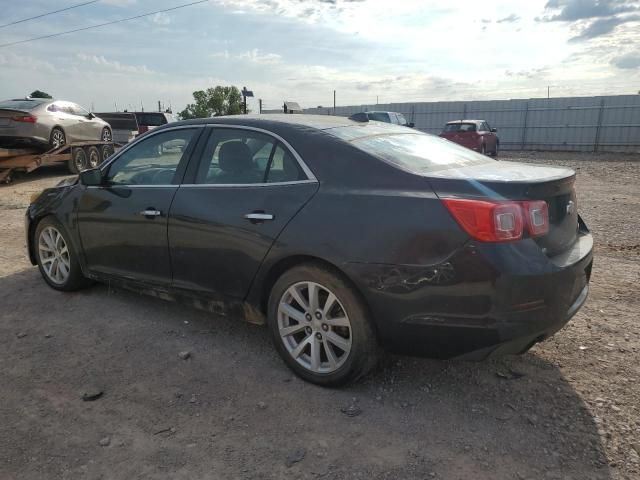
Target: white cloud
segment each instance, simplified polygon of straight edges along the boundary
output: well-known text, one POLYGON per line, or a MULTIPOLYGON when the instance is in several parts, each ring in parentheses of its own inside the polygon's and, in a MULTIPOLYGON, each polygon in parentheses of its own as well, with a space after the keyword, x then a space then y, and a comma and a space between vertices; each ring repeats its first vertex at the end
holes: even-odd
POLYGON ((140 74, 149 74, 156 73, 148 68, 146 65, 127 65, 114 60, 109 60, 101 55, 92 55, 81 53, 76 54, 76 56, 81 61, 93 64, 111 71, 123 73, 140 74))
POLYGON ((37 71, 54 72, 56 71, 56 67, 48 61, 42 60, 29 56, 25 56, 17 55, 11 52, 7 53, 0 53, 0 66, 11 68, 31 70, 37 71))
POLYGON ((158 25, 165 26, 169 25, 171 23, 171 19, 169 15, 168 14, 163 12, 160 12, 155 14, 150 18, 152 18, 152 22, 158 25))
POLYGON ((258 64, 276 64, 281 62, 283 56, 273 53, 262 53, 257 49, 255 48, 241 53, 233 54, 226 50, 209 54, 209 57, 230 60, 240 60, 247 61, 258 64))

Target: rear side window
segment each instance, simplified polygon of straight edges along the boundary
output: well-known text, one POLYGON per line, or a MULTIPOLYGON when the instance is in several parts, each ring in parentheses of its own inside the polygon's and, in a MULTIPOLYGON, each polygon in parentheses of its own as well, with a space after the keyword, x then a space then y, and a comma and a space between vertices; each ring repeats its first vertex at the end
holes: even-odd
POLYGON ((460 167, 491 162, 487 157, 449 141, 432 135, 414 133, 416 134, 392 134, 361 137, 350 142, 355 147, 409 172, 420 174, 436 170, 460 167))
POLYGON ((26 110, 30 110, 46 102, 45 101, 29 100, 9 100, 0 102, 0 109, 9 109, 26 110))
POLYGON ((283 182, 297 181, 306 179, 297 161, 287 149, 271 136, 251 130, 219 128, 213 131, 208 141, 195 183, 217 185, 238 185, 283 182))
POLYGON ((404 126, 408 124, 407 123, 406 119, 403 114, 398 113, 397 115, 399 124, 404 126))

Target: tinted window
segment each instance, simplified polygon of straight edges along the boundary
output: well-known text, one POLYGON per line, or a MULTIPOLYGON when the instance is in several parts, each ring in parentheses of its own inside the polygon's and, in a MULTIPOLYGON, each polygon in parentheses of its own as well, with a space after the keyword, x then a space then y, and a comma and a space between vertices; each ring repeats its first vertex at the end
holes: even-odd
POLYGON ((50 100, 9 100, 0 102, 0 109, 11 109, 26 110, 30 110, 50 100))
POLYGON ((249 130, 218 128, 214 129, 208 141, 195 183, 212 184, 249 184, 283 182, 302 180, 306 178, 293 155, 272 137, 262 133, 249 130))
POLYGON ((137 120, 139 125, 146 126, 159 126, 163 125, 167 123, 165 116, 161 113, 136 113, 137 120))
POLYGON ((133 185, 166 185, 172 183, 179 164, 195 134, 198 129, 178 129, 164 132, 145 138, 128 149, 113 162, 109 167, 107 175, 107 181, 112 184, 133 185))
POLYGON ((362 137, 351 141, 352 145, 387 162, 414 173, 423 173, 435 170, 487 163, 491 161, 485 156, 436 136, 415 133, 417 134, 394 134, 362 137))
POLYGON ((465 132, 476 131, 476 125, 473 123, 454 123, 445 125, 444 132, 465 132))
POLYGON ((282 182, 288 182, 306 179, 297 161, 290 152, 290 151, 279 144, 276 148, 272 157, 267 176, 267 183, 282 182))
POLYGON ((387 112, 368 112, 367 114, 369 119, 371 120, 384 122, 389 123, 391 122, 389 115, 387 112))

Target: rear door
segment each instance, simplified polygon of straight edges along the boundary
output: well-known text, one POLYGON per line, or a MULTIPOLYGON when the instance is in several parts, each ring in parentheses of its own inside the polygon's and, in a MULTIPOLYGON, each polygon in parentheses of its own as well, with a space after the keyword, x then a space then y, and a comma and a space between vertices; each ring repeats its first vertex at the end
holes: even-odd
POLYGON ((317 191, 318 183, 299 157, 282 138, 262 130, 245 127, 218 126, 211 129, 199 162, 191 161, 185 182, 178 190, 171 208, 169 223, 169 241, 172 263, 174 288, 198 291, 203 294, 241 299, 245 297, 257 270, 273 243, 287 223, 317 191))
POLYGON ((203 127, 192 126, 172 128, 150 135, 126 149, 103 169, 105 180, 103 186, 88 186, 79 200, 77 215, 81 240, 89 270, 157 285, 170 285, 171 270, 167 237, 167 226, 170 207, 185 169, 191 151, 203 127))
POLYGON ((475 123, 461 123, 459 129, 457 133, 456 142, 457 143, 471 149, 477 149, 479 146, 478 138, 477 127, 475 123))

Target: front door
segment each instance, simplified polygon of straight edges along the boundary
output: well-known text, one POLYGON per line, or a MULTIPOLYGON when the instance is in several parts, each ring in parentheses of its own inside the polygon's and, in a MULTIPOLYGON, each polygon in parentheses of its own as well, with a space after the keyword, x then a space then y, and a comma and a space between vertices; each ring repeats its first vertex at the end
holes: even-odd
POLYGON ((211 132, 198 167, 189 181, 179 187, 171 208, 169 223, 169 237, 173 274, 173 286, 177 289, 195 290, 202 294, 241 299, 245 296, 258 269, 273 243, 287 223, 317 191, 317 183, 288 147, 272 136, 249 129, 215 127, 211 132))
POLYGON ((80 199, 78 207, 78 221, 81 240, 86 261, 90 271, 118 276, 149 283, 165 285, 170 284, 171 274, 167 237, 167 227, 169 210, 185 168, 191 150, 202 128, 191 127, 166 130, 148 136, 127 149, 104 168, 104 185, 87 187, 80 199))

